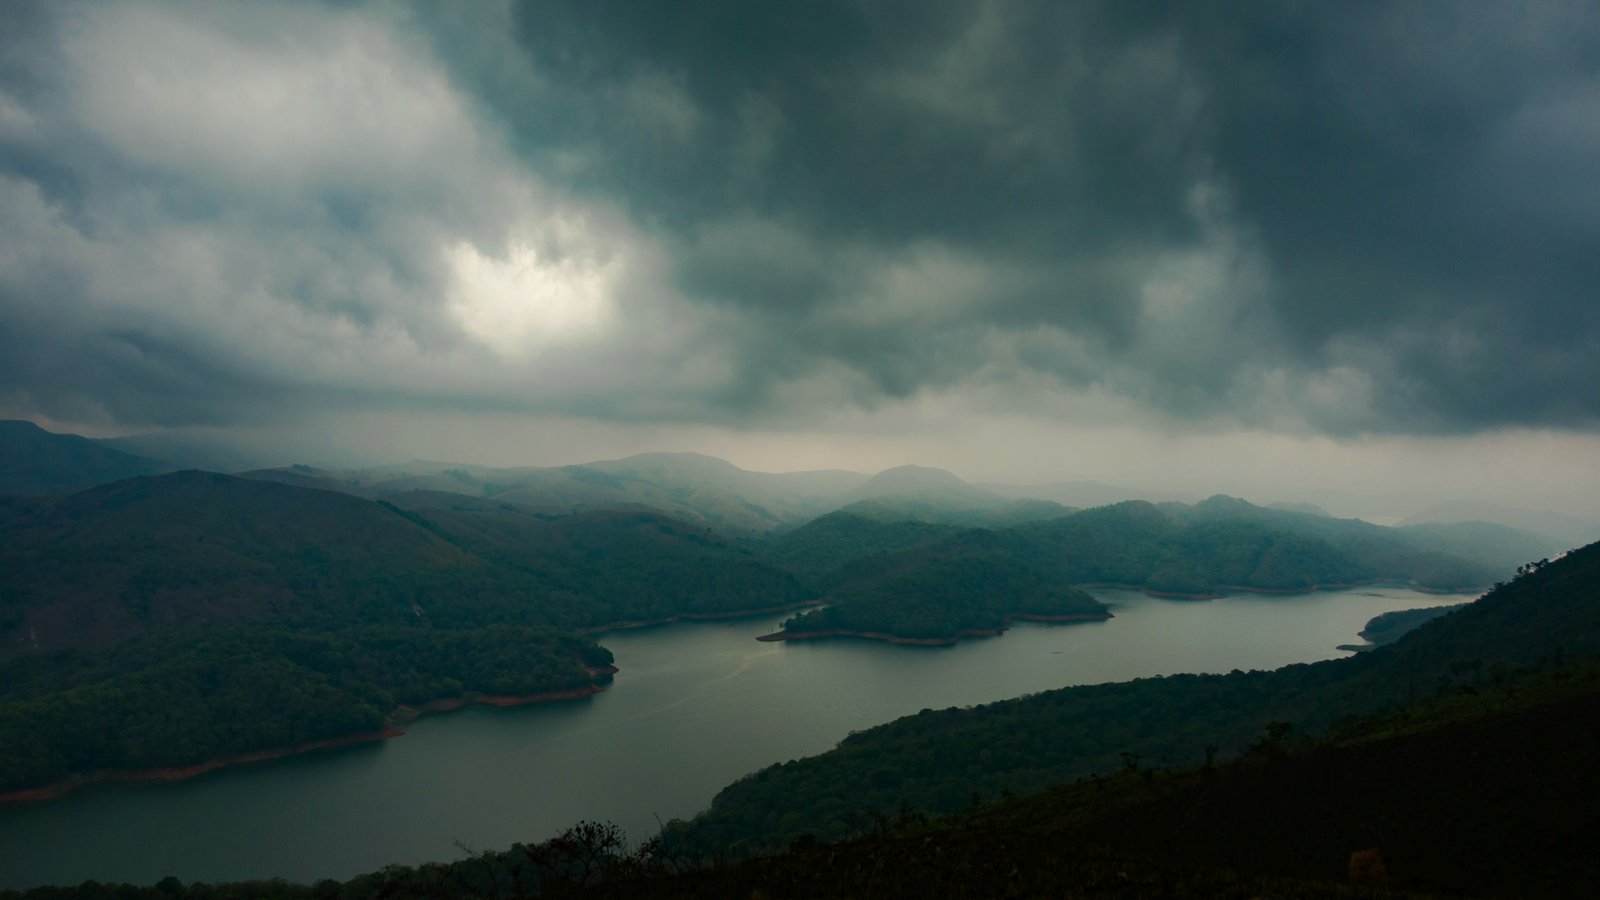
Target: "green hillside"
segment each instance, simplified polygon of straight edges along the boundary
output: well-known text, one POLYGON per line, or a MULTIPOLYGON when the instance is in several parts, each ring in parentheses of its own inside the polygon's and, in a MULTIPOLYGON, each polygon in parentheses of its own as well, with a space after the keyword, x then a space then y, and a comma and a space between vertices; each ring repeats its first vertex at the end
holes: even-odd
MULTIPOLYGON (((1163 595, 1202 598, 1239 590, 1291 593, 1384 580, 1428 589, 1458 591, 1484 587, 1516 568, 1473 561, 1435 549, 1440 543, 1469 551, 1503 537, 1497 529, 1454 529, 1421 535, 1359 522, 1264 508, 1218 496, 1195 506, 1133 501, 990 530, 957 530, 953 525, 910 516, 862 514, 868 500, 769 539, 758 552, 822 592, 825 607, 785 622, 785 635, 866 634, 902 640, 941 641, 1002 630, 1007 619, 1019 614, 1049 617, 1104 615, 1105 608, 1073 586, 1125 584, 1163 595)), ((1503 560, 1531 545, 1503 539, 1491 558, 1503 560)))
POLYGON ((1116 770, 1133 753, 1148 766, 1190 765, 1209 753, 1236 754, 1275 722, 1288 723, 1296 733, 1320 733, 1347 717, 1408 707, 1444 687, 1491 683, 1512 667, 1600 653, 1600 545, 1592 545, 1502 585, 1460 612, 1428 622, 1394 644, 1350 658, 1265 672, 1177 676, 1065 689, 969 709, 931 710, 847 737, 832 752, 763 769, 722 790, 708 811, 674 830, 679 839, 706 846, 757 848, 782 846, 804 833, 833 838, 849 832, 851 821, 865 814, 891 815, 902 807, 936 813, 958 810, 974 796, 1030 793, 1094 773, 1116 770))
MULTIPOLYGON (((527 584, 540 621, 563 628, 589 628, 617 622, 659 620, 683 615, 708 616, 798 605, 816 596, 793 577, 708 529, 647 510, 590 512, 564 516, 540 516, 514 504, 426 492, 395 495, 390 505, 426 529, 527 584)), ((449 606, 459 601, 454 596, 435 596, 434 606, 449 606)))
POLYGON ((858 559, 838 569, 832 589, 822 597, 826 607, 807 611, 783 623, 783 636, 857 634, 926 641, 949 641, 967 635, 998 633, 1015 616, 1065 621, 1109 617, 1108 608, 1082 591, 1072 588, 1051 569, 1034 564, 1026 555, 1017 553, 1005 536, 977 529, 901 551, 858 559))
POLYGON ((0 792, 105 770, 191 765, 209 759, 373 731, 402 705, 479 694, 537 694, 592 690, 610 654, 571 632, 623 621, 717 614, 795 604, 813 596, 790 577, 704 529, 648 512, 601 512, 545 519, 517 507, 452 495, 407 493, 410 506, 272 482, 196 471, 117 482, 58 500, 12 500, 0 505, 0 685, 0 792))
POLYGON ((409 621, 423 585, 436 578, 473 578, 485 568, 482 561, 383 506, 349 496, 193 471, 106 484, 0 523, 0 564, 9 573, 0 610, 3 656, 105 645, 135 635, 172 627, 267 620, 304 622, 409 621))
POLYGON ((827 585, 828 577, 848 564, 866 557, 891 553, 934 541, 956 533, 959 529, 954 526, 902 519, 886 521, 842 511, 836 511, 817 518, 799 527, 774 536, 758 546, 757 551, 763 558, 812 584, 827 585))
POLYGON ((1304 591, 1315 587, 1375 581, 1408 583, 1424 589, 1452 591, 1484 587, 1513 570, 1515 563, 1493 565, 1456 557, 1398 531, 1367 523, 1261 508, 1233 498, 1216 497, 1193 506, 1132 501, 1084 511, 1068 517, 1018 526, 1014 531, 1060 561, 1073 583, 1104 583, 1142 586, 1158 592, 1205 595, 1229 589, 1304 591))
POLYGON ((373 734, 389 724, 398 707, 472 694, 519 695, 593 691, 611 654, 588 641, 542 629, 503 625, 454 629, 367 625, 324 630, 241 624, 201 631, 162 632, 94 654, 63 654, 40 666, 33 660, 15 660, 0 667, 7 688, 0 700, 0 792, 38 786, 92 773, 190 766, 258 751, 373 734))

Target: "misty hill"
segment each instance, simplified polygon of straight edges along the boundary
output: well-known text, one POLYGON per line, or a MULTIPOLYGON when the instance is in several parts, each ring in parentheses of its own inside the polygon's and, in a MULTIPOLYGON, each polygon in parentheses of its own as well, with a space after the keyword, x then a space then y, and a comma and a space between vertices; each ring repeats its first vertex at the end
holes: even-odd
POLYGON ((784 623, 781 634, 787 639, 812 635, 850 634, 926 642, 947 642, 965 636, 999 633, 1013 617, 1066 621, 1109 617, 1108 608, 1087 594, 1070 586, 1052 566, 1038 564, 1005 536, 984 530, 972 530, 893 552, 857 559, 834 573, 832 588, 823 596, 824 607, 799 614, 784 623))
POLYGON ((1028 521, 1052 518, 1069 513, 1071 509, 1053 501, 1028 496, 1010 497, 975 486, 945 470, 909 465, 886 470, 862 483, 840 499, 839 510, 864 518, 886 521, 914 521, 970 527, 1002 527, 1028 521))
MULTIPOLYGON (((1376 567, 1397 570, 1409 568, 1424 573, 1431 568, 1448 569, 1463 560, 1478 564, 1480 582, 1460 581, 1461 586, 1487 586, 1489 573, 1498 578, 1513 571, 1520 564, 1571 549, 1548 537, 1485 523, 1463 523, 1436 526, 1388 528, 1363 521, 1258 507, 1239 499, 1219 495, 1188 508, 1170 507, 1180 516, 1196 522, 1253 522, 1326 541, 1340 551, 1366 560, 1376 567)), ((1437 581, 1422 583, 1426 586, 1446 586, 1437 581)), ((1432 576, 1440 580, 1443 571, 1432 576)))
POLYGON ((1191 502, 1195 497, 1184 493, 1117 486, 1089 480, 1055 482, 1033 486, 989 483, 978 485, 984 490, 1009 498, 1032 498, 1053 501, 1069 507, 1088 508, 1103 506, 1131 500, 1141 500, 1153 503, 1174 502, 1191 502))
POLYGON ((194 468, 231 474, 278 464, 283 458, 277 450, 257 442, 255 434, 237 434, 200 428, 192 429, 177 428, 128 435, 100 440, 107 447, 172 463, 170 470, 194 468))
POLYGON ((1512 574, 1520 564, 1550 552, 1538 539, 1507 529, 1480 525, 1393 529, 1362 522, 1259 507, 1220 495, 1196 505, 1127 502, 994 529, 963 530, 950 523, 902 514, 863 515, 864 500, 758 544, 761 556, 822 593, 828 608, 799 615, 785 625, 785 632, 858 631, 922 640, 994 632, 1010 614, 1087 615, 1100 612, 1069 591, 1075 585, 1137 586, 1155 594, 1204 598, 1235 590, 1292 593, 1360 583, 1394 582, 1447 592, 1483 588, 1512 574), (1015 598, 998 608, 983 599, 992 589, 1015 598))
POLYGON ((1287 723, 1295 734, 1320 734, 1347 717, 1407 710, 1431 693, 1486 690, 1511 669, 1600 656, 1600 543, 1581 549, 1502 585, 1464 609, 1428 622, 1394 643, 1354 657, 1263 672, 1176 676, 1064 689, 967 709, 931 710, 849 736, 827 754, 765 768, 723 789, 707 812, 672 829, 673 840, 734 849, 784 846, 804 833, 827 839, 849 833, 851 819, 900 811, 949 812, 969 804, 971 795, 1026 794, 1092 774, 1123 769, 1130 753, 1145 766, 1195 765, 1211 746, 1226 757, 1243 751, 1273 723, 1287 723))
POLYGON ((298 487, 339 492, 370 498, 372 492, 361 488, 357 481, 341 479, 336 472, 303 464, 295 464, 290 466, 248 470, 237 473, 237 477, 254 480, 265 481, 298 487))
POLYGON ((1471 551, 1495 541, 1494 560, 1520 549, 1505 534, 1451 531, 1439 536, 1269 509, 1220 496, 1193 506, 1132 501, 1005 528, 964 530, 906 519, 863 517, 853 505, 768 541, 764 555, 823 592, 824 609, 801 613, 784 624, 783 635, 868 632, 891 639, 942 640, 1001 631, 1008 617, 1023 615, 1069 619, 1104 614, 1105 609, 1073 585, 1119 585, 1140 587, 1155 594, 1207 598, 1232 589, 1287 593, 1376 581, 1400 582, 1438 590, 1481 588, 1511 573, 1520 563, 1491 566, 1435 549, 1438 544, 1471 551))
POLYGON ((1514 570, 1515 564, 1489 565, 1450 555, 1389 529, 1367 523, 1270 510, 1231 498, 1216 497, 1193 506, 1132 501, 1085 511, 1064 518, 1018 526, 1014 531, 1059 561, 1072 582, 1141 586, 1160 593, 1207 595, 1230 589, 1293 591, 1381 580, 1413 584, 1427 589, 1456 590, 1483 587, 1514 570))
POLYGON ((872 476, 836 470, 786 473, 754 473, 717 458, 691 453, 647 453, 620 459, 557 467, 499 469, 450 463, 418 462, 356 470, 327 470, 301 465, 247 472, 245 477, 346 492, 366 497, 394 499, 412 491, 446 492, 516 504, 538 514, 563 515, 592 510, 651 509, 734 536, 776 534, 841 507, 866 518, 995 527, 1062 515, 1071 510, 1052 501, 1026 496, 1004 496, 976 487, 943 470, 914 466, 897 467, 872 476))
POLYGON ((913 465, 904 465, 883 471, 857 486, 843 497, 846 503, 889 495, 922 497, 931 502, 944 502, 952 505, 973 504, 982 505, 1000 499, 998 495, 974 486, 945 470, 913 465))
POLYGON ((827 576, 849 563, 863 557, 894 552, 949 536, 961 530, 955 526, 911 519, 884 520, 841 509, 819 517, 801 526, 776 535, 756 547, 762 558, 812 584, 825 584, 827 576))
POLYGON ((505 493, 507 501, 534 504, 559 496, 560 501, 593 506, 603 503, 629 503, 647 505, 727 532, 767 532, 811 517, 833 507, 836 498, 864 477, 853 473, 829 471, 777 474, 748 472, 720 459, 694 454, 651 453, 615 460, 549 470, 530 475, 505 493))
POLYGON ((1509 566, 1517 559, 1526 562, 1558 555, 1572 547, 1560 539, 1494 523, 1470 521, 1455 523, 1435 523, 1397 526, 1395 532, 1418 547, 1478 561, 1502 569, 1509 566))
POLYGON ((773 474, 746 471, 722 460, 693 453, 648 453, 621 459, 558 467, 497 468, 449 463, 418 462, 354 470, 321 470, 303 466, 254 471, 248 477, 321 487, 369 497, 393 497, 414 491, 448 492, 518 505, 538 514, 563 515, 586 511, 648 508, 733 535, 765 533, 801 522, 838 506, 842 496, 868 476, 838 470, 773 474))
POLYGON ((88 487, 137 476, 170 471, 173 467, 157 460, 115 449, 100 442, 76 435, 51 433, 28 421, 4 420, 0 422, 0 495, 43 495, 68 493, 88 487))
POLYGON ((1534 534, 1548 536, 1565 548, 1583 545, 1600 538, 1600 521, 1476 500, 1453 500, 1431 506, 1404 519, 1399 523, 1403 526, 1430 524, 1492 523, 1534 534))
POLYGON ((1281 501, 1267 504, 1267 508, 1278 511, 1304 514, 1321 517, 1330 517, 1329 513, 1321 507, 1315 504, 1304 502, 1293 502, 1281 501))
POLYGON ((887 522, 902 522, 909 521, 969 527, 1002 527, 1033 521, 1056 518, 1075 511, 1052 501, 1027 498, 1015 499, 994 498, 978 503, 922 494, 886 494, 851 503, 841 508, 840 512, 863 518, 887 522))

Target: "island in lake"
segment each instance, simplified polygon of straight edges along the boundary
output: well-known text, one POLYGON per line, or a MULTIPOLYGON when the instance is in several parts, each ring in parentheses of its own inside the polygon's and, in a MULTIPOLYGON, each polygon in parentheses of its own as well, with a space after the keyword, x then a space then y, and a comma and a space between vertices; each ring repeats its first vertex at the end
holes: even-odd
POLYGON ((847 570, 840 583, 824 597, 825 606, 805 611, 784 622, 780 631, 759 638, 768 642, 848 636, 906 644, 947 645, 963 638, 998 635, 1015 619, 1054 622, 1098 621, 1112 618, 1108 607, 1090 595, 1065 583, 1059 575, 1015 552, 1001 535, 979 529, 935 544, 867 560, 847 570))

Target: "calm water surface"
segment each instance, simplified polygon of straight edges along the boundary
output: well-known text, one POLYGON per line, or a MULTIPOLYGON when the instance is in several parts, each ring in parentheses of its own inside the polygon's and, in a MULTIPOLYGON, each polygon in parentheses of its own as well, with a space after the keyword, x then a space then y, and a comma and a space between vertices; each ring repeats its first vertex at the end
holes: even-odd
POLYGON ((98 880, 150 883, 170 874, 187 882, 279 877, 300 881, 346 877, 390 864, 460 858, 457 842, 479 850, 544 839, 580 819, 610 819, 639 839, 655 831, 657 819, 691 816, 728 782, 767 764, 825 751, 848 733, 928 708, 976 704, 1064 686, 1163 674, 1266 668, 1343 656, 1334 645, 1352 641, 1366 620, 1383 611, 1460 602, 1471 597, 1425 595, 1401 589, 1368 588, 1295 597, 1236 596, 1204 603, 1159 600, 1124 591, 1095 591, 1117 614, 1111 621, 1068 625, 1019 624, 1001 637, 936 649, 851 640, 770 644, 754 641, 781 617, 659 627, 604 635, 621 671, 609 691, 586 701, 524 708, 478 708, 414 722, 400 739, 219 771, 177 784, 97 785, 52 802, 0 808, 0 889, 98 880))

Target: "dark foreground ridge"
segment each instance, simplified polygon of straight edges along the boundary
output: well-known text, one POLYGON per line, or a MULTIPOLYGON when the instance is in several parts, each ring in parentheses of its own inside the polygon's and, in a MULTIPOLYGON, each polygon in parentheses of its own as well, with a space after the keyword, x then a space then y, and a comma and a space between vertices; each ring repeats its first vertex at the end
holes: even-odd
POLYGON ((937 816, 968 807, 973 796, 1026 795, 1094 774, 1118 770, 1130 753, 1146 766, 1183 767, 1207 758, 1226 759, 1248 747, 1271 723, 1285 723, 1300 735, 1323 735, 1347 720, 1410 707, 1441 690, 1474 689, 1508 669, 1600 654, 1600 545, 1592 545, 1508 582, 1466 608, 1426 623, 1394 643, 1354 657, 1276 670, 1162 677, 1061 689, 969 708, 930 710, 848 736, 828 753, 766 767, 722 789, 708 809, 688 822, 669 823, 666 839, 684 846, 718 846, 736 853, 771 852, 807 835, 829 841, 852 833, 860 816, 895 816, 903 806, 937 816))

